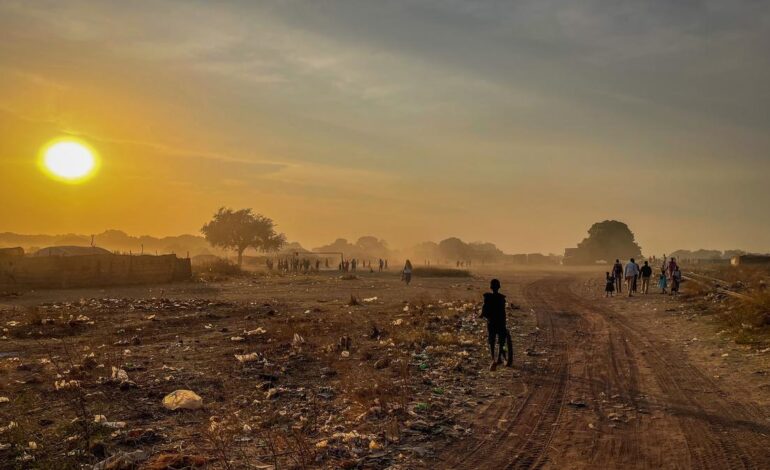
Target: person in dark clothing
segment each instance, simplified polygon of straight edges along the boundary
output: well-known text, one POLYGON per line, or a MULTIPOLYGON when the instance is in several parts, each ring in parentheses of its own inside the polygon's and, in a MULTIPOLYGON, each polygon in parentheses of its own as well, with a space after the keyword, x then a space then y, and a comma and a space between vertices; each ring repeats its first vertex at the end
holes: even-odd
POLYGON ((506 326, 506 297, 499 293, 500 285, 500 280, 494 279, 490 282, 491 293, 485 293, 481 316, 487 320, 488 328, 488 340, 492 361, 490 370, 495 370, 499 364, 502 364, 503 352, 504 348, 507 348, 507 356, 506 367, 512 367, 513 361, 513 355, 512 340, 506 326), (499 347, 497 355, 495 353, 495 343, 499 343, 499 347))
POLYGON ((649 265, 647 261, 645 261, 641 269, 642 287, 642 294, 648 294, 650 281, 652 274, 652 269, 649 265))
POLYGON ((622 293, 622 283, 623 273, 624 269, 622 264, 621 264, 619 259, 617 258, 612 270, 612 277, 614 277, 616 285, 615 284, 615 289, 619 294, 622 293))
POLYGON ((609 272, 606 272, 606 278, 605 291, 606 297, 612 297, 615 289, 615 280, 613 276, 611 276, 609 272))

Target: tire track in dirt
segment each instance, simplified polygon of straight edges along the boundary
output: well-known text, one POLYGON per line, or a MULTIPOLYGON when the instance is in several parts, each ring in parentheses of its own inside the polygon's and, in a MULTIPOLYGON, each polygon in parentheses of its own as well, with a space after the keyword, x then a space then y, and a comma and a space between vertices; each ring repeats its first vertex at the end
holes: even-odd
POLYGON ((476 421, 476 433, 482 435, 471 444, 459 445, 445 453, 440 459, 449 468, 505 468, 514 469, 539 468, 544 464, 549 444, 564 406, 565 392, 568 376, 566 345, 568 339, 565 335, 576 318, 554 312, 539 292, 547 290, 547 286, 540 280, 525 286, 524 297, 535 312, 539 332, 529 348, 534 351, 545 351, 547 355, 539 358, 533 368, 524 372, 523 381, 527 389, 522 397, 496 400, 488 405, 487 410, 497 408, 502 411, 492 414, 495 423, 506 423, 501 427, 492 425, 489 421, 489 412, 483 413, 476 421))
POLYGON ((709 378, 689 362, 682 350, 671 346, 640 325, 626 317, 577 295, 565 287, 561 293, 562 298, 573 304, 585 315, 600 315, 627 339, 626 344, 637 352, 648 365, 661 394, 657 401, 667 409, 668 419, 675 418, 686 440, 689 459, 687 466, 695 468, 714 469, 751 469, 770 468, 770 440, 767 425, 756 420, 765 417, 761 410, 727 399, 727 395, 709 378))
POLYGON ((440 468, 628 468, 649 469, 666 468, 751 469, 770 468, 770 429, 761 410, 733 401, 710 379, 688 361, 684 352, 667 344, 663 339, 596 300, 586 299, 571 290, 575 277, 549 276, 526 284, 521 294, 534 312, 539 330, 530 347, 537 352, 532 366, 523 368, 521 379, 512 378, 511 387, 523 383, 526 391, 517 397, 502 397, 487 404, 474 422, 475 437, 456 444, 439 457, 440 468))

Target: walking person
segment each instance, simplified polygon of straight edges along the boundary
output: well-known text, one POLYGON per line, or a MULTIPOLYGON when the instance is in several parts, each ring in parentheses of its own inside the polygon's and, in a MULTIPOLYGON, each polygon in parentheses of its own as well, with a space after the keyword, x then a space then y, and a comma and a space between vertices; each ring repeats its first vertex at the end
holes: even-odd
POLYGON ((627 286, 628 292, 628 297, 632 296, 633 283, 635 279, 639 274, 639 268, 632 257, 625 267, 625 278, 627 286))
POLYGON ((672 290, 673 288, 673 275, 674 271, 678 270, 679 268, 675 258, 671 256, 670 260, 667 265, 668 277, 672 284, 672 290))
POLYGON ((678 295, 682 276, 680 268, 676 266, 672 274, 671 295, 678 295))
POLYGON ((641 273, 642 285, 641 289, 643 294, 648 294, 651 276, 652 276, 652 269, 649 265, 647 261, 645 261, 641 269, 641 273))
POLYGON ((506 349, 506 367, 512 367, 513 363, 513 349, 511 336, 506 326, 506 296, 499 293, 501 285, 498 279, 492 279, 490 283, 491 292, 482 294, 484 299, 482 309, 481 316, 487 320, 488 330, 488 341, 492 362, 489 369, 493 371, 503 362, 503 350, 506 349), (499 346, 496 355, 495 346, 497 343, 499 346))
POLYGON ((612 297, 615 289, 615 281, 614 277, 610 275, 610 272, 606 272, 605 295, 607 297, 612 297))
POLYGON ((637 294, 638 290, 638 280, 640 276, 640 272, 641 272, 639 264, 634 261, 635 266, 636 264, 637 271, 637 275, 635 275, 633 280, 632 287, 632 292, 637 294))
POLYGON ((661 290, 661 294, 666 294, 667 292, 667 279, 665 271, 665 269, 662 269, 658 279, 658 286, 661 290))
POLYGON ((616 259, 615 263, 612 270, 612 276, 615 280, 615 289, 619 294, 622 293, 623 266, 619 259, 616 259))
POLYGON ((407 259, 405 263, 405 265, 402 272, 402 279, 408 287, 409 283, 410 285, 412 274, 413 268, 411 262, 407 259))

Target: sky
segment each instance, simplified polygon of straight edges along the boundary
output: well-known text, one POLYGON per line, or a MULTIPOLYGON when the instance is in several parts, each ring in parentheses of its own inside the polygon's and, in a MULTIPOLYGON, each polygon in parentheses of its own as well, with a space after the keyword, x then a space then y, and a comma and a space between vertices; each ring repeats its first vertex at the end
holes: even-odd
POLYGON ((311 248, 335 239, 374 235, 397 247, 455 236, 468 241, 491 241, 507 252, 561 252, 581 240, 592 223, 610 218, 627 222, 647 255, 684 247, 770 251, 770 53, 770 1, 466 1, 456 0, 386 1, 28 1, 0 0, 0 230, 24 233, 97 233, 109 228, 158 236, 197 232, 220 206, 251 208, 275 220, 287 237, 311 248), (35 161, 45 143, 63 136, 78 136, 98 151, 102 164, 97 175, 83 184, 67 185, 43 175, 35 161))

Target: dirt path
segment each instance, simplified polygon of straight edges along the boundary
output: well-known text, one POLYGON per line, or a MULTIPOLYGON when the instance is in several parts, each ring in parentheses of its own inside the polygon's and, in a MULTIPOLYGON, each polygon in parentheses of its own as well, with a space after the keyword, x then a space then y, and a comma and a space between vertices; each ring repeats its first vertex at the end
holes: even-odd
POLYGON ((456 468, 660 468, 753 469, 770 468, 770 422, 764 410, 734 397, 744 396, 726 388, 735 384, 718 384, 702 369, 691 363, 684 351, 663 338, 663 333, 650 328, 643 315, 634 316, 615 311, 610 303, 577 293, 578 277, 562 275, 552 275, 528 282, 522 293, 522 307, 535 313, 538 329, 531 337, 529 351, 518 372, 499 372, 512 375, 510 385, 515 392, 486 404, 478 413, 473 437, 451 447, 440 458, 441 466, 456 468))

